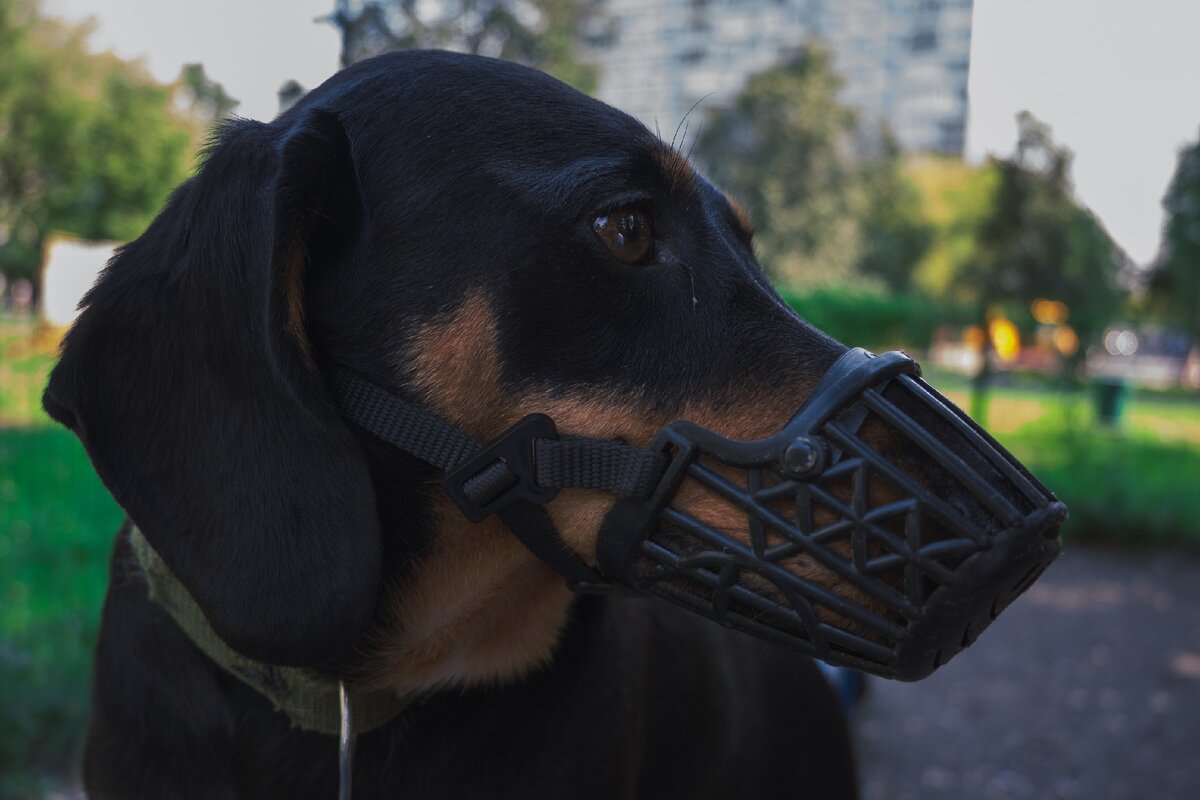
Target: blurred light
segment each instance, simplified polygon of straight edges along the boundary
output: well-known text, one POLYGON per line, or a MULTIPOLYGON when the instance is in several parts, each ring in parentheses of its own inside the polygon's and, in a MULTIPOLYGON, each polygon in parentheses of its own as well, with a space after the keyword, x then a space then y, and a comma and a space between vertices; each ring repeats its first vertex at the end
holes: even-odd
POLYGON ((1052 335, 1052 339, 1054 346, 1061 355, 1068 357, 1073 355, 1078 351, 1079 345, 1079 340, 1075 331, 1070 326, 1061 326, 1055 328, 1052 335))
POLYGON ((963 342, 968 345, 976 349, 981 349, 985 341, 982 328, 978 326, 969 326, 963 330, 963 342))
POLYGON ((1104 344, 1106 351, 1113 355, 1132 355, 1138 348, 1139 342, 1135 333, 1130 330, 1111 330, 1105 335, 1104 344))
POLYGON ((1016 326, 1008 320, 1002 317, 998 317, 989 322, 989 331, 994 350, 1003 361, 1011 361, 1016 358, 1020 350, 1020 338, 1016 326))
POLYGON ((1066 304, 1059 301, 1037 299, 1031 305, 1031 312, 1036 321, 1045 325, 1063 325, 1069 317, 1069 310, 1066 304))
POLYGON ((43 318, 51 325, 59 327, 69 326, 74 320, 78 312, 78 306, 84 295, 92 286, 99 274, 113 254, 116 244, 111 242, 88 242, 60 236, 51 239, 46 246, 46 256, 43 275, 41 305, 43 318))

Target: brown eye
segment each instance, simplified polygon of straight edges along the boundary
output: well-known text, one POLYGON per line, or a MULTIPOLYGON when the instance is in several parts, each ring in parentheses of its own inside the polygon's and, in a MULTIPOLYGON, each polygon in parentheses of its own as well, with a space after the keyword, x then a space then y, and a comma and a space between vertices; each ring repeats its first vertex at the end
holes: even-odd
POLYGON ((593 231, 614 257, 623 263, 633 265, 644 263, 652 253, 654 238, 653 229, 649 215, 642 208, 635 206, 624 206, 593 218, 592 224, 593 231))

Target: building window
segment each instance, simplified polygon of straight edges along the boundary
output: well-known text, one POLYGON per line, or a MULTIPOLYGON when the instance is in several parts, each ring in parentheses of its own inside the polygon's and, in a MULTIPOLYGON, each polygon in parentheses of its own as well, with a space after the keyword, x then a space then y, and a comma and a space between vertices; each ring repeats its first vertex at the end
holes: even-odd
POLYGON ((938 42, 937 31, 930 29, 916 31, 911 38, 909 44, 912 53, 928 52, 936 49, 938 42))

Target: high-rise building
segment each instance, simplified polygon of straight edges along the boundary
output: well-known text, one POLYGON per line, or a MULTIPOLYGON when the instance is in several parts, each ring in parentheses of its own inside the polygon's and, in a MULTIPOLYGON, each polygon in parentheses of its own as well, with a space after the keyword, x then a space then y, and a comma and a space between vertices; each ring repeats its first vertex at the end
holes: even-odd
POLYGON ((787 60, 810 42, 822 43, 831 51, 834 66, 844 79, 843 100, 858 111, 864 124, 887 122, 905 149, 961 155, 964 147, 973 0, 609 0, 615 28, 612 43, 591 55, 601 66, 600 98, 628 111, 651 127, 669 127, 668 135, 694 104, 703 99, 705 107, 724 105, 732 100, 750 76, 787 60))

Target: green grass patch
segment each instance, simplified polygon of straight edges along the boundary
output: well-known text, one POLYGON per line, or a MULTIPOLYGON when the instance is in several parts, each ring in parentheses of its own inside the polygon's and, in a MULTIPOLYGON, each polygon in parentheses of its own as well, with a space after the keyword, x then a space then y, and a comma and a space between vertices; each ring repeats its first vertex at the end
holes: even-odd
MULTIPOLYGON (((1200 546, 1200 493, 1192 490, 1200 476, 1200 398, 1166 396, 1145 392, 1134 395, 1119 425, 1110 429, 1096 422, 1094 397, 1091 391, 1062 392, 1000 387, 989 393, 987 428, 1068 505, 1071 514, 1063 530, 1068 541, 1100 541, 1136 546, 1167 544, 1200 546)), ((963 379, 935 380, 957 404, 967 407, 968 395, 963 379)))
POLYGON ((1093 425, 1082 426, 1050 415, 1003 438, 1005 443, 1067 504, 1071 512, 1063 534, 1069 540, 1098 540, 1130 545, 1152 545, 1169 544, 1200 545, 1200 492, 1194 491, 1200 474, 1200 446, 1190 441, 1165 441, 1132 423, 1128 430, 1106 430, 1093 425))
POLYGON ((0 777, 0 798, 41 796, 43 784, 68 771, 76 759, 86 722, 90 666, 107 579, 107 564, 112 538, 123 515, 96 476, 80 443, 71 433, 52 424, 40 409, 40 394, 53 358, 54 339, 40 341, 28 328, 5 321, 0 326, 0 777))

